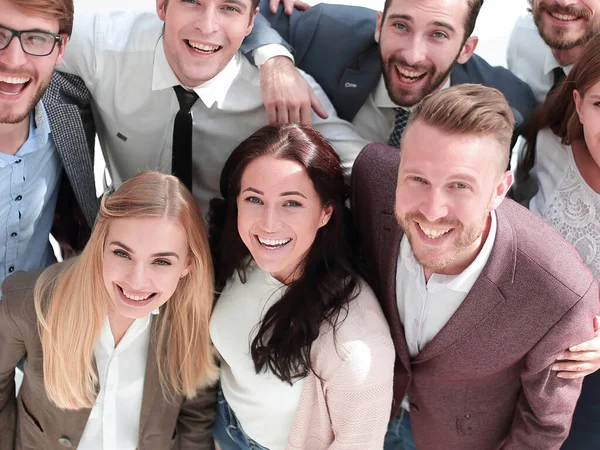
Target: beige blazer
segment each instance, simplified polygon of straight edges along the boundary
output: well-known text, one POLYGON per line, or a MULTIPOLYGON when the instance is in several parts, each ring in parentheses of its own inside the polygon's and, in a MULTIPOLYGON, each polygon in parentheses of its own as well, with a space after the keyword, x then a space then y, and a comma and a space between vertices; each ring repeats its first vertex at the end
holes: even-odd
MULTIPOLYGON (((17 273, 7 278, 2 285, 2 299, 0 303, 0 450, 63 450, 67 448, 77 448, 89 416, 91 409, 84 409, 73 411, 59 410, 47 397, 44 387, 42 353, 32 293, 35 282, 40 272, 27 273, 17 273), (18 396, 15 396, 14 374, 17 363, 25 356, 23 383, 18 396)), ((173 403, 166 402, 159 384, 155 349, 152 338, 149 346, 140 419, 138 450, 189 449, 214 449, 212 436, 217 392, 212 388, 200 391, 195 399, 187 401, 178 396, 173 403)), ((152 337, 157 333, 160 316, 152 323, 152 337)), ((59 271, 61 264, 54 266, 59 271)))

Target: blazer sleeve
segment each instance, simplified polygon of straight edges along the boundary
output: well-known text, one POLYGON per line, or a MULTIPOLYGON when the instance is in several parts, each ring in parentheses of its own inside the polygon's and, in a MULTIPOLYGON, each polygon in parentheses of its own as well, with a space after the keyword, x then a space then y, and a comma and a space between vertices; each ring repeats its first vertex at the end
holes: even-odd
POLYGON ((13 319, 9 305, 15 302, 12 299, 13 292, 9 291, 4 293, 4 297, 0 301, 0 437, 0 450, 13 450, 14 446, 16 430, 16 419, 17 411, 15 377, 15 369, 18 363, 26 355, 25 341, 21 331, 13 319))
POLYGON ((275 44, 280 45, 291 54, 293 51, 292 47, 287 43, 271 25, 267 19, 262 14, 257 14, 254 22, 254 26, 251 32, 244 40, 241 46, 241 50, 248 59, 254 64, 253 52, 260 47, 271 44, 275 44))
POLYGON ((177 428, 179 447, 180 450, 213 450, 215 447, 213 437, 214 424, 216 411, 217 393, 216 386, 210 386, 199 390, 197 396, 192 399, 184 399, 179 414, 177 421, 177 428))
POLYGON ((522 391, 515 412, 514 420, 508 437, 503 446, 503 450, 521 450, 525 448, 543 448, 547 450, 559 449, 569 433, 573 413, 581 391, 582 379, 572 380, 558 378, 551 368, 556 358, 565 348, 593 338, 592 318, 598 311, 598 288, 596 282, 593 282, 586 294, 551 328, 526 357, 521 371, 522 391))

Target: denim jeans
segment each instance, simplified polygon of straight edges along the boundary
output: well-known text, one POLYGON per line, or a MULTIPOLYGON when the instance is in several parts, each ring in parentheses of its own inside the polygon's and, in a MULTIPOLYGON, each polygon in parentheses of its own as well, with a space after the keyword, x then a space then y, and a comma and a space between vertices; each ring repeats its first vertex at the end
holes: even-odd
POLYGON ((219 385, 218 390, 218 398, 217 409, 214 432, 214 438, 221 450, 269 450, 248 437, 241 427, 234 413, 227 402, 219 385))
POLYGON ((389 423, 384 442, 384 450, 416 450, 414 439, 411 426, 409 413, 403 408, 401 408, 400 413, 389 423))

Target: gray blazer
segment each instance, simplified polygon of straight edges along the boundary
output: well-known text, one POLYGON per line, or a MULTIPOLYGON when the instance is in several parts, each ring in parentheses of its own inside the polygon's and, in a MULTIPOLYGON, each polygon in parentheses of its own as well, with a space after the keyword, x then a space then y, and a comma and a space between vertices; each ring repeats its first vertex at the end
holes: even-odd
MULTIPOLYGON (((0 450, 60 450, 77 447, 92 409, 70 410, 60 410, 47 397, 44 386, 42 351, 32 293, 39 272, 26 273, 21 272, 8 277, 2 285, 3 296, 0 305, 0 450), (14 371, 17 363, 25 356, 23 384, 16 398, 15 394, 14 371)), ((214 448, 212 435, 216 403, 216 391, 213 387, 200 391, 196 399, 187 401, 177 395, 173 402, 168 402, 163 395, 159 384, 157 364, 153 338, 158 330, 159 319, 153 321, 145 375, 139 433, 138 450, 166 450, 170 449, 207 450, 214 448)), ((46 270, 61 270, 61 263, 46 270)))
MULTIPOLYGON (((269 0, 261 0, 260 11, 285 40, 293 47, 297 66, 313 76, 331 100, 339 116, 351 122, 381 78, 381 63, 378 43, 374 40, 377 18, 377 12, 368 8, 320 3, 304 11, 296 11, 290 16, 286 16, 281 6, 276 14, 271 14, 268 6, 269 0)), ((479 56, 473 55, 466 64, 456 64, 451 73, 451 84, 476 83, 496 88, 505 95, 517 122, 515 128, 520 134, 521 128, 535 106, 535 99, 529 86, 505 68, 491 66, 479 56)))
POLYGON ((81 80, 77 77, 55 71, 49 85, 42 98, 50 122, 51 134, 62 163, 64 171, 61 182, 54 223, 52 232, 64 248, 69 247, 74 251, 81 250, 88 238, 99 208, 99 201, 96 196, 93 165, 93 154, 95 134, 91 110, 88 100, 89 92, 81 80))
POLYGON ((568 434, 574 409, 580 392, 581 380, 560 380, 551 369, 557 355, 568 347, 590 339, 594 336, 592 320, 599 308, 597 284, 575 250, 552 228, 532 213, 509 199, 504 200, 497 210, 497 232, 493 249, 487 264, 462 304, 438 334, 414 359, 410 359, 396 300, 396 270, 403 233, 394 216, 395 193, 400 154, 396 149, 379 144, 370 144, 360 153, 354 164, 351 178, 353 215, 362 241, 365 266, 370 270, 368 280, 380 301, 389 323, 396 350, 393 415, 398 413, 404 395, 408 394, 411 404, 411 421, 417 448, 432 450, 489 450, 558 449, 568 434))

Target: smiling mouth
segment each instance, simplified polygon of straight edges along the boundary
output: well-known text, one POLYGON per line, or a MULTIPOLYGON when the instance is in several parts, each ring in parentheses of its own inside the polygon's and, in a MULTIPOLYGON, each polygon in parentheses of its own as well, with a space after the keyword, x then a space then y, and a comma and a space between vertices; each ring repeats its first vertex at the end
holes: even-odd
POLYGON ((291 238, 279 239, 270 239, 258 236, 255 236, 260 245, 264 248, 270 250, 276 250, 281 248, 290 243, 292 240, 291 238))
POLYGON ((188 47, 201 54, 208 55, 214 54, 219 51, 224 47, 216 45, 203 44, 188 40, 184 40, 188 47))
POLYGON ((453 228, 439 229, 431 228, 424 226, 417 222, 417 224, 419 228, 427 238, 435 240, 440 238, 445 235, 449 233, 453 230, 453 228))
POLYGON ((27 77, 0 76, 0 93, 10 96, 16 96, 22 93, 30 83, 32 79, 27 77))
POLYGON ((421 80, 427 75, 427 71, 420 72, 413 70, 402 68, 396 67, 396 72, 401 81, 407 83, 415 83, 421 80))
POLYGON ((133 301, 137 302, 141 302, 149 300, 156 296, 156 293, 150 293, 143 296, 137 295, 130 291, 125 290, 121 286, 117 285, 118 288, 121 294, 126 298, 133 301))
POLYGON ((565 21, 573 21, 579 19, 579 17, 574 15, 560 13, 554 12, 549 12, 549 15, 558 20, 565 21))

